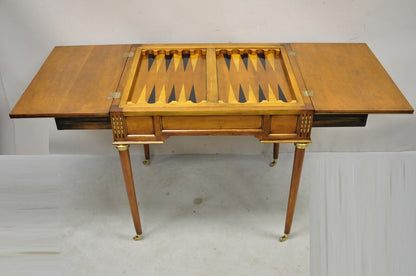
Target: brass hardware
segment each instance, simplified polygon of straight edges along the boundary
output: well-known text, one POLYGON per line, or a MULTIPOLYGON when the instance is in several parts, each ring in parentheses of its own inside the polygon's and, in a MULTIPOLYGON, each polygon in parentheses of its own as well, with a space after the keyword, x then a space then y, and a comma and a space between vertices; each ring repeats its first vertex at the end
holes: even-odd
POLYGON ((306 135, 309 134, 311 127, 312 119, 312 115, 310 114, 303 114, 302 117, 300 129, 300 133, 301 135, 306 134, 306 135))
POLYGON ((123 144, 121 145, 116 145, 114 146, 118 149, 116 150, 123 151, 127 151, 129 149, 129 145, 123 144))
POLYGON ((303 96, 314 96, 314 91, 312 90, 304 90, 301 92, 305 95, 303 96))
POLYGON ((119 92, 110 92, 107 98, 108 99, 116 99, 121 97, 121 93, 119 92))
POLYGON ((273 159, 273 160, 269 165, 270 167, 274 167, 276 165, 277 161, 277 159, 273 159))
POLYGON ((133 57, 134 56, 134 52, 125 52, 124 55, 124 57, 133 57))
POLYGON ((307 133, 308 135, 311 129, 312 117, 310 113, 308 117, 307 133))
POLYGON ((142 234, 138 235, 137 235, 132 238, 136 241, 143 239, 141 238, 143 238, 142 234))
POLYGON ((296 148, 299 149, 306 149, 308 145, 308 143, 295 143, 296 148))
POLYGON ((283 242, 287 240, 288 236, 288 234, 284 234, 284 235, 280 237, 280 242, 283 242))
POLYGON ((288 55, 291 56, 296 56, 297 54, 297 52, 295 51, 288 51, 288 55))
POLYGON ((127 133, 126 132, 124 126, 124 118, 122 114, 115 114, 111 116, 112 122, 112 126, 114 137, 115 141, 116 140, 119 138, 124 138, 127 133))
POLYGON ((143 165, 149 165, 150 164, 150 160, 149 159, 145 159, 147 160, 142 161, 143 165))

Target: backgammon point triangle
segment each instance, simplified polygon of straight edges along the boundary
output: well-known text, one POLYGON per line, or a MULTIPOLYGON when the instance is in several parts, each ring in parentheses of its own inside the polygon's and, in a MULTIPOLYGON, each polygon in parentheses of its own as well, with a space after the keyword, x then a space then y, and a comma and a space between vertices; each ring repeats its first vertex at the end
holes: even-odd
POLYGON ((190 56, 190 54, 182 54, 183 63, 184 69, 185 72, 186 70, 186 68, 188 64, 190 56))
POLYGON ((162 104, 166 103, 166 96, 165 85, 163 85, 158 101, 158 103, 162 103, 162 104))
POLYGON ((278 90, 279 96, 279 100, 284 101, 282 102, 287 102, 287 100, 279 84, 278 85, 278 90))
POLYGON ((237 101, 235 97, 233 89, 231 84, 230 83, 229 90, 228 99, 228 103, 237 103, 237 101))
POLYGON ((175 53, 174 55, 173 53, 173 57, 175 68, 175 72, 177 71, 181 60, 181 55, 175 53))
POLYGON ((257 103, 257 100, 253 90, 250 84, 249 86, 249 93, 247 103, 257 103))
POLYGON ((269 91, 269 102, 277 102, 277 100, 275 96, 274 91, 273 92, 272 88, 270 84, 268 85, 269 91))
POLYGON ((145 84, 140 94, 140 96, 137 102, 138 104, 142 104, 146 103, 146 86, 145 84))
POLYGON ((239 101, 240 103, 244 103, 247 102, 247 101, 242 88, 240 84, 239 93, 239 101))
POLYGON ((168 69, 173 57, 173 54, 169 54, 171 55, 165 55, 166 71, 168 71, 168 69))
POLYGON ((176 101, 175 90, 175 86, 173 85, 168 101, 168 103, 173 102, 171 101, 176 101))
POLYGON ((189 100, 190 101, 194 103, 196 103, 196 97, 194 87, 193 85, 191 91, 190 95, 189 100))
POLYGON ((155 55, 153 54, 149 54, 148 57, 148 70, 149 72, 151 68, 155 58, 155 55))
POLYGON ((186 86, 182 85, 182 88, 179 94, 178 104, 179 103, 184 103, 186 102, 185 87, 186 86))
POLYGON ((250 54, 248 55, 249 59, 250 59, 255 71, 257 71, 257 62, 258 56, 255 54, 250 54))
POLYGON ((241 55, 241 56, 244 64, 246 68, 247 71, 248 69, 248 54, 246 53, 244 54, 241 55))
POLYGON ((259 86, 259 100, 260 104, 261 102, 266 100, 266 98, 262 89, 260 85, 259 86))
POLYGON ((231 56, 225 53, 223 54, 224 58, 224 59, 228 68, 228 70, 230 70, 231 58, 231 56))
POLYGON ((262 65, 263 65, 264 70, 266 70, 266 64, 265 57, 264 53, 258 53, 258 56, 260 60, 262 65))
POLYGON ((150 97, 149 95, 148 103, 150 104, 154 104, 155 102, 156 97, 155 94, 155 85, 152 90, 150 97))

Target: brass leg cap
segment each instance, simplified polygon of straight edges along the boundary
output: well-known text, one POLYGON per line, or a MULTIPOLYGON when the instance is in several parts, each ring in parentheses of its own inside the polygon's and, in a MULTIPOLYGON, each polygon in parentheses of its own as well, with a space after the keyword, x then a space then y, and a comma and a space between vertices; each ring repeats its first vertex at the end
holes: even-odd
POLYGON ((283 242, 287 240, 288 236, 288 234, 284 234, 284 235, 280 237, 280 242, 283 242))
POLYGON ((150 164, 150 160, 148 159, 147 159, 142 162, 144 166, 145 165, 149 165, 150 164))
POLYGON ((132 238, 136 241, 143 239, 141 238, 143 238, 142 234, 138 235, 137 235, 132 238))
POLYGON ((274 167, 276 165, 277 161, 277 159, 274 159, 269 165, 270 167, 274 167))

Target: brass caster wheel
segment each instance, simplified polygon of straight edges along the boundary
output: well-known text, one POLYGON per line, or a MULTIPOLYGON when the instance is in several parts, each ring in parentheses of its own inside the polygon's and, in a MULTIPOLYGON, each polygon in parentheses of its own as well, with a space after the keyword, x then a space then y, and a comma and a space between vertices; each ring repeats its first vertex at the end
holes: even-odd
POLYGON ((287 240, 288 236, 288 234, 284 234, 284 235, 280 237, 280 242, 283 242, 287 240))
POLYGON ((147 159, 142 162, 144 166, 145 165, 149 165, 150 164, 150 160, 148 159, 147 159))
POLYGON ((143 239, 141 238, 143 238, 142 234, 138 235, 137 235, 132 238, 136 241, 143 239))
POLYGON ((277 161, 277 159, 274 159, 269 165, 270 167, 274 167, 276 165, 277 161))

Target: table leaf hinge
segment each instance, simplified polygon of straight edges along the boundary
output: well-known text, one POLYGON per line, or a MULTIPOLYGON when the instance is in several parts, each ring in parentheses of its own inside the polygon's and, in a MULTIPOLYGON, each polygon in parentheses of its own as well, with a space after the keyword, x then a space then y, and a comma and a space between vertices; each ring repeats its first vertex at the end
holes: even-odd
POLYGON ((125 52, 124 55, 124 57, 133 57, 135 53, 133 52, 125 52))
POLYGON ((302 92, 304 96, 314 96, 314 94, 313 90, 303 90, 302 92))
POLYGON ((121 97, 121 93, 119 92, 110 92, 107 98, 108 99, 117 99, 121 97))

